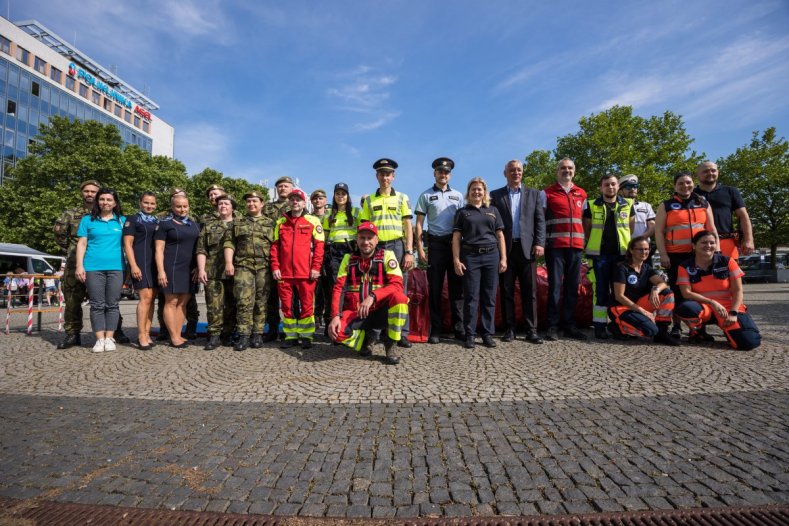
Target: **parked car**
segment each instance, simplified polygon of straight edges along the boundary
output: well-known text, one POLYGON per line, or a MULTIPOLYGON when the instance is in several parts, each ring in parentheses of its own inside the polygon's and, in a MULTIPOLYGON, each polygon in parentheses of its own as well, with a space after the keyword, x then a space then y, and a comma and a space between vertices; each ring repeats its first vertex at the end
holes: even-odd
POLYGON ((738 259, 738 263, 744 272, 743 281, 746 282, 762 281, 767 282, 775 281, 777 275, 776 270, 781 270, 789 268, 789 253, 781 252, 776 254, 776 263, 775 270, 772 269, 772 257, 770 254, 756 253, 738 259))
POLYGON ((15 272, 17 268, 22 268, 25 273, 34 274, 43 274, 47 269, 54 273, 60 270, 62 264, 66 260, 61 256, 51 255, 34 249, 25 245, 9 243, 0 243, 0 272, 4 275, 8 272, 15 272))

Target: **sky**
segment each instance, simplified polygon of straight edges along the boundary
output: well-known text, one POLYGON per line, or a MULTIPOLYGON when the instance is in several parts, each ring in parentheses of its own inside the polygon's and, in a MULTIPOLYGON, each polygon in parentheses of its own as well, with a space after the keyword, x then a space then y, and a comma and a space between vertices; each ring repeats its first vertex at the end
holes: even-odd
POLYGON ((228 175, 271 186, 279 176, 291 175, 306 192, 345 181, 355 197, 377 188, 372 163, 384 156, 400 163, 393 187, 410 195, 411 201, 432 184, 432 160, 445 155, 456 161, 452 182, 463 190, 471 177, 484 177, 492 189, 504 185, 503 166, 509 159, 522 159, 534 149, 553 149, 559 136, 578 132, 578 119, 617 105, 632 105, 635 113, 646 117, 671 111, 682 116, 688 133, 697 140, 691 148, 715 160, 749 143, 753 132, 775 126, 781 136, 789 135, 789 1, 781 0, 539 2, 534 0, 386 0, 329 1, 201 0, 6 0, 7 16, 12 22, 34 18, 107 68, 114 64, 121 79, 147 93, 161 108, 153 114, 175 127, 175 155, 192 175, 209 166, 228 175))

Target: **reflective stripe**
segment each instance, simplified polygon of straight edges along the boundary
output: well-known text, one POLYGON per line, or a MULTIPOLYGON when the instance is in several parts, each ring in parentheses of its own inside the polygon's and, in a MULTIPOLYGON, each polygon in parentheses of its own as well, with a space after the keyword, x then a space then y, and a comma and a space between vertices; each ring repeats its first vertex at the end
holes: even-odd
POLYGON ((700 223, 690 223, 688 224, 676 225, 666 228, 666 231, 673 231, 693 229, 701 229, 705 227, 705 225, 700 223))
POLYGON ((573 233, 567 232, 552 232, 548 234, 548 238, 579 238, 583 239, 585 236, 581 233, 571 232, 573 233))
POLYGON ((555 219, 550 219, 545 221, 545 225, 564 224, 582 224, 582 220, 578 218, 559 218, 555 219))
POLYGON ((606 306, 594 305, 593 308, 593 323, 608 323, 607 307, 606 306))

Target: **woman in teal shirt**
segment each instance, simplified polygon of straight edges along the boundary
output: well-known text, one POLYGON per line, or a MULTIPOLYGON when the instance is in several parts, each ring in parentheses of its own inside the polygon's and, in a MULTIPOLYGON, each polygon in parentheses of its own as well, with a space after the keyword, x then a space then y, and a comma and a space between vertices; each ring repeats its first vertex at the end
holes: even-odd
POLYGON ((76 278, 85 283, 90 301, 90 316, 91 324, 97 340, 92 352, 112 351, 116 349, 115 341, 113 337, 119 321, 119 301, 123 282, 124 264, 122 249, 122 231, 125 218, 122 214, 120 200, 113 189, 101 188, 96 195, 90 215, 83 216, 78 229, 77 259, 76 278))

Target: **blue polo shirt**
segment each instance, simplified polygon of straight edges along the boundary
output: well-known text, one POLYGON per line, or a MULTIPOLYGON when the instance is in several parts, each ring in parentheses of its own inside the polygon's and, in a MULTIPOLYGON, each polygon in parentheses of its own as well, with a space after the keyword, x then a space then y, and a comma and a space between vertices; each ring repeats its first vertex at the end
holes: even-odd
POLYGON ((84 271, 124 271, 124 259, 122 249, 122 233, 125 217, 118 218, 115 214, 111 220, 94 219, 89 215, 85 215, 80 222, 77 233, 78 237, 87 237, 87 248, 83 261, 84 271))
POLYGON ((453 231, 454 220, 456 212, 465 205, 463 194, 447 186, 447 190, 443 191, 435 185, 422 193, 417 201, 414 214, 427 216, 428 230, 431 235, 440 236, 450 235, 453 231))

